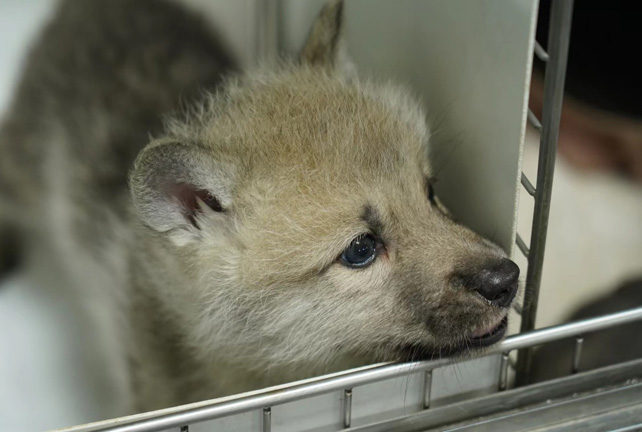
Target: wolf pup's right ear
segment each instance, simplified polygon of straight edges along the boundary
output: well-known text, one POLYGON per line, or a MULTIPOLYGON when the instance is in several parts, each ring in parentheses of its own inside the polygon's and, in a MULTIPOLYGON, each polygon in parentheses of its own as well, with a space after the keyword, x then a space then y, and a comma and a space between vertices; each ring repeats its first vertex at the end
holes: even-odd
POLYGON ((300 63, 321 67, 349 75, 354 73, 355 68, 352 62, 348 57, 343 34, 344 0, 332 0, 324 5, 311 30, 305 45, 300 54, 300 63))
POLYGON ((165 232, 178 229, 185 229, 193 231, 199 229, 199 217, 206 213, 225 213, 231 203, 231 191, 235 176, 234 166, 216 161, 201 145, 194 143, 184 143, 167 140, 161 140, 147 146, 139 155, 130 174, 130 190, 135 209, 139 217, 145 225, 158 232, 165 232))

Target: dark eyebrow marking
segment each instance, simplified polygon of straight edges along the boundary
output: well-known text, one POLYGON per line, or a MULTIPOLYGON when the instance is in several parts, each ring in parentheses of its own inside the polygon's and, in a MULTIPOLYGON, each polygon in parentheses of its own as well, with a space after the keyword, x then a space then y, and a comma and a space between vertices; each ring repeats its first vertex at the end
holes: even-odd
POLYGON ((370 204, 366 204, 362 213, 361 218, 364 222, 365 221, 373 232, 373 234, 381 235, 383 230, 383 223, 380 215, 377 209, 370 204))
POLYGON ((439 180, 435 177, 429 176, 425 177, 424 178, 424 186, 427 193, 428 190, 430 185, 434 186, 438 181, 439 180))
POLYGON ((434 201, 435 197, 434 185, 437 183, 438 179, 434 177, 430 176, 431 177, 425 177, 424 180, 424 190, 429 200, 432 202, 434 201))

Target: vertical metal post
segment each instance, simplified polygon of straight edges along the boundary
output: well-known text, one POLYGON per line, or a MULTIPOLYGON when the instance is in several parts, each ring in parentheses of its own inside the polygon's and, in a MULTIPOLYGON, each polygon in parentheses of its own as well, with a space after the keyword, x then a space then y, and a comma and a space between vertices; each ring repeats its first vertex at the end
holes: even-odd
POLYGON ((351 425, 352 401, 352 389, 344 389, 344 394, 343 427, 348 429, 351 425))
POLYGON ((255 45, 256 49, 255 56, 255 60, 259 62, 275 60, 278 54, 278 21, 279 5, 278 0, 255 0, 256 20, 255 30, 256 38, 255 45))
POLYGON ((510 353, 506 352, 502 354, 500 366, 500 372, 498 388, 500 392, 506 390, 508 383, 508 378, 509 356, 510 353))
POLYGON ((425 372, 424 379, 424 392, 423 405, 423 409, 429 409, 431 401, 432 374, 434 373, 430 370, 425 372))
MULTIPOLYGON (((539 156, 534 214, 528 264, 521 328, 520 332, 526 332, 534 329, 538 302, 545 248, 553 178, 564 86, 573 7, 573 0, 557 0, 552 2, 548 40, 548 60, 546 67, 544 89, 544 104, 542 116, 542 129, 539 156)), ((516 385, 524 385, 528 383, 532 360, 532 348, 520 350, 518 357, 516 385)))
POLYGON ((262 432, 271 432, 271 408, 268 407, 263 409, 263 415, 262 432))
POLYGON ((579 371, 579 365, 581 358, 582 348, 584 340, 580 335, 576 339, 574 348, 571 372, 573 375, 579 371))

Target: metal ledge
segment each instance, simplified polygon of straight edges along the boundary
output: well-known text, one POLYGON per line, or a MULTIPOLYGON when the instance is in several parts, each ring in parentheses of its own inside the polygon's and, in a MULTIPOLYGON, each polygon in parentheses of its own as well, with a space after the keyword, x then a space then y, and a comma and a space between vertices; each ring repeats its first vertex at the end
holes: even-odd
POLYGON ((642 359, 595 370, 479 398, 425 411, 409 416, 405 416, 385 422, 348 429, 348 431, 370 432, 401 431, 422 431, 434 428, 441 430, 452 428, 456 430, 519 430, 529 424, 534 427, 569 421, 576 421, 583 415, 590 417, 626 406, 642 405, 642 359), (462 422, 454 426, 453 422, 462 422))

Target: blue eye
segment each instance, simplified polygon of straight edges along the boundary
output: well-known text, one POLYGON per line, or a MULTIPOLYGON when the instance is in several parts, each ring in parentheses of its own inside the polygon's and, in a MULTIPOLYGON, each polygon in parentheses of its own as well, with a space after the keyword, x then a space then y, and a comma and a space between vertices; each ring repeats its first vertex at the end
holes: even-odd
POLYGON ((354 239, 348 247, 343 252, 340 259, 343 264, 349 267, 355 268, 359 268, 367 266, 373 262, 377 254, 377 246, 375 238, 369 234, 364 234, 354 239))

